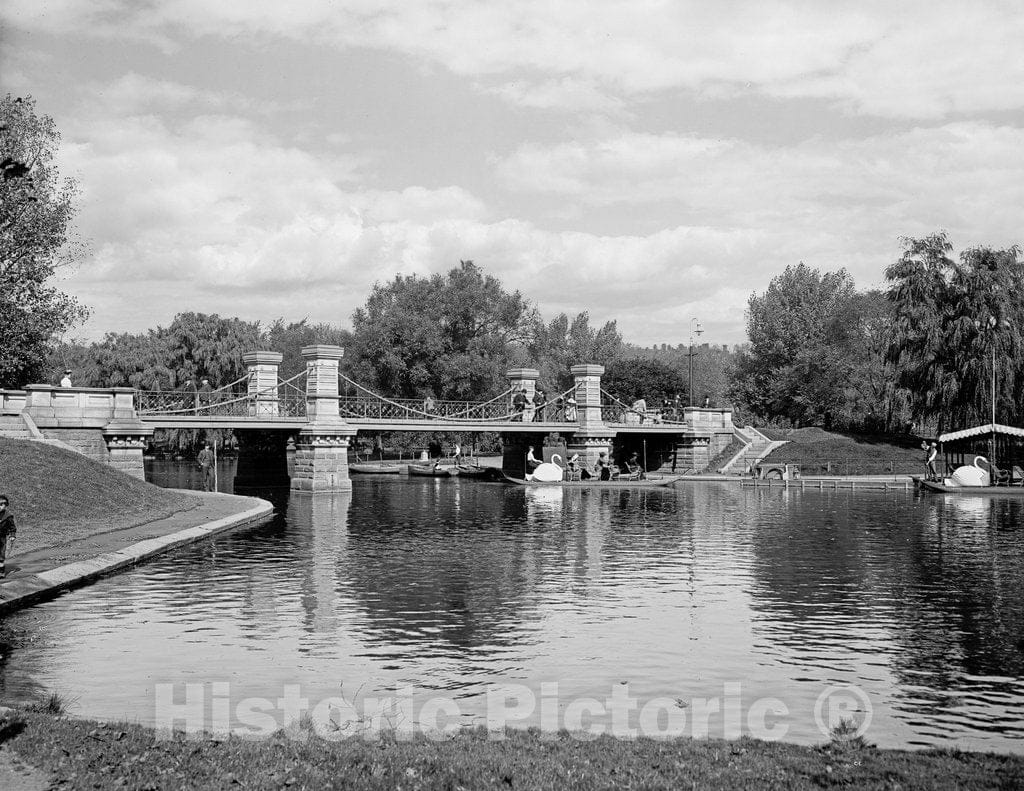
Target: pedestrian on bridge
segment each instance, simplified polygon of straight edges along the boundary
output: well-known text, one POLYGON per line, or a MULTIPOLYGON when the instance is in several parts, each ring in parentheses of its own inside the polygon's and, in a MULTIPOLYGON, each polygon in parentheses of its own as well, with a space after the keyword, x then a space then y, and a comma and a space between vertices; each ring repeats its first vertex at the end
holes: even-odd
POLYGON ((215 457, 209 442, 205 442, 203 448, 199 453, 197 457, 197 461, 202 471, 203 479, 203 491, 213 491, 215 486, 214 475, 214 469, 215 457))
POLYGON ((541 388, 537 388, 536 392, 533 399, 534 410, 533 422, 543 422, 544 418, 544 412, 547 401, 545 393, 541 388))
POLYGON ((210 406, 213 401, 213 394, 214 390, 207 377, 203 377, 197 393, 198 397, 197 400, 200 407, 210 406))
POLYGON ((512 404, 513 410, 513 421, 523 422, 523 418, 526 406, 528 402, 527 391, 524 387, 520 392, 517 392, 513 398, 512 404))

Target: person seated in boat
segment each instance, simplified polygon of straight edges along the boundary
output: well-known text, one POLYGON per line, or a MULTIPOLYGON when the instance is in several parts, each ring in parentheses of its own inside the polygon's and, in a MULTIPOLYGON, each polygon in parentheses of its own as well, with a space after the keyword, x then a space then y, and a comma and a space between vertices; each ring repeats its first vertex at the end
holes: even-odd
POLYGON ((527 464, 527 472, 531 473, 542 463, 536 459, 534 452, 534 446, 530 445, 528 449, 526 460, 527 464))
POLYGON ((629 458, 622 464, 622 473, 631 478, 641 479, 645 477, 641 467, 637 453, 633 452, 629 458))
POLYGON ((599 455, 594 467, 594 477, 601 481, 607 481, 611 480, 612 470, 605 451, 600 451, 599 455))

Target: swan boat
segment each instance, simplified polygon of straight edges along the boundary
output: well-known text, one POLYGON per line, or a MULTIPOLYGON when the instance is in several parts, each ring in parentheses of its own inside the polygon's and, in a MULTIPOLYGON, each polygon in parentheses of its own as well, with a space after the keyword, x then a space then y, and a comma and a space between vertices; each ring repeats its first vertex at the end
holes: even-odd
POLYGON ((985 456, 976 455, 971 465, 961 465, 951 474, 938 481, 920 477, 914 478, 921 490, 943 493, 1024 497, 1024 487, 1018 483, 996 486, 992 485, 992 476, 993 466, 985 456), (988 465, 987 470, 982 464, 988 465))
POLYGON ((539 481, 513 477, 505 475, 504 480, 509 483, 521 486, 532 487, 594 488, 603 489, 611 489, 616 488, 627 489, 668 487, 682 479, 682 476, 668 476, 661 478, 649 478, 637 480, 601 480, 593 478, 580 481, 539 481))
POLYGON ((550 462, 545 462, 537 466, 532 473, 525 478, 519 478, 503 475, 506 481, 513 484, 523 486, 559 486, 567 488, 651 488, 671 486, 683 476, 650 477, 642 479, 624 480, 602 480, 594 478, 570 481, 564 480, 564 470, 554 460, 562 461, 560 454, 553 454, 550 462))

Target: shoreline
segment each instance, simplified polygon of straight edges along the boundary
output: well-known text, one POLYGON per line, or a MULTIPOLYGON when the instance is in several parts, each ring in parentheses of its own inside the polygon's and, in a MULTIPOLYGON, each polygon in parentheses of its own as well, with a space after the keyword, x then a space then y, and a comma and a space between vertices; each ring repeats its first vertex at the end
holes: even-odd
POLYGON ((514 788, 772 788, 817 789, 835 787, 875 789, 1010 788, 1024 785, 1024 758, 1013 754, 965 752, 940 749, 913 751, 879 748, 836 731, 830 740, 814 746, 752 739, 621 739, 605 735, 582 740, 576 733, 510 729, 494 732, 471 727, 438 739, 418 735, 406 741, 387 734, 369 739, 359 735, 319 734, 308 721, 260 740, 210 733, 169 735, 131 723, 82 720, 62 716, 59 701, 49 709, 0 711, 0 770, 14 762, 31 772, 36 784, 20 786, 33 791, 58 785, 63 788, 218 789, 228 787, 252 789, 312 789, 342 787, 359 789, 514 788))
POLYGON ((9 573, 0 583, 0 615, 52 598, 67 590, 87 584, 97 578, 138 564, 150 558, 228 531, 261 523, 273 516, 273 505, 268 501, 253 497, 186 490, 199 501, 193 506, 145 523, 80 537, 64 545, 43 547, 23 553, 14 552, 8 559, 9 573))

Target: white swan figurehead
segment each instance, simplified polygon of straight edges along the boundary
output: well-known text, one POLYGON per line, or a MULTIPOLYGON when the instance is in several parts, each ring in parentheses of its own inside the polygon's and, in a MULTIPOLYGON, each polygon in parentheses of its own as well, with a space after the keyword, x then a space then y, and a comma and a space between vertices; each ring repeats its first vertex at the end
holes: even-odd
POLYGON ((982 456, 975 456, 973 465, 965 465, 956 469, 951 476, 952 482, 956 485, 966 487, 985 487, 991 485, 991 477, 990 473, 979 465, 979 461, 991 466, 987 459, 982 456))
POLYGON ((543 482, 555 482, 562 481, 564 473, 563 468, 556 463, 555 460, 561 461, 560 454, 553 454, 551 458, 551 462, 545 462, 537 466, 534 470, 532 475, 534 481, 543 482))

